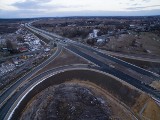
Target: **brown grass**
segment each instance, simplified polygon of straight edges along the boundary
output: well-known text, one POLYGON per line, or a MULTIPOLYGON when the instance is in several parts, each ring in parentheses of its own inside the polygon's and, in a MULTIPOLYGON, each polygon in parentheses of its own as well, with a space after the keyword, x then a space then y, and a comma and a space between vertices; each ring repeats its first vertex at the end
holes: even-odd
POLYGON ((120 35, 118 38, 114 37, 110 37, 110 41, 105 45, 107 46, 102 47, 102 49, 114 51, 119 52, 126 53, 139 54, 154 55, 159 56, 160 54, 160 37, 156 34, 149 32, 141 32, 139 38, 134 35, 135 34, 137 33, 132 34, 128 35, 130 34, 120 35), (137 46, 132 46, 132 41, 135 40, 140 44, 137 46), (152 53, 147 53, 146 50, 148 50, 152 53), (140 45, 141 43, 141 46, 139 46, 140 45))
POLYGON ((157 89, 158 90, 160 90, 160 81, 153 81, 151 84, 151 86, 157 89))
POLYGON ((147 105, 142 114, 145 118, 147 118, 151 120, 160 120, 160 106, 157 105, 153 99, 150 99, 147 104, 147 105))
POLYGON ((39 74, 46 71, 50 69, 52 69, 56 67, 61 66, 73 64, 88 64, 88 61, 87 61, 83 59, 78 56, 75 55, 69 51, 65 49, 63 49, 63 50, 57 58, 56 58, 50 63, 45 67, 38 72, 37 74, 39 74))
POLYGON ((135 115, 136 113, 138 117, 139 115, 139 118, 146 120, 146 119, 149 120, 160 120, 160 106, 157 105, 155 101, 146 94, 143 93, 138 99, 136 103, 132 108, 132 109, 135 113, 135 115))
POLYGON ((132 108, 133 111, 138 114, 141 110, 142 108, 145 104, 149 98, 149 96, 145 95, 147 94, 142 93, 139 98, 138 98, 136 103, 135 104, 132 108))

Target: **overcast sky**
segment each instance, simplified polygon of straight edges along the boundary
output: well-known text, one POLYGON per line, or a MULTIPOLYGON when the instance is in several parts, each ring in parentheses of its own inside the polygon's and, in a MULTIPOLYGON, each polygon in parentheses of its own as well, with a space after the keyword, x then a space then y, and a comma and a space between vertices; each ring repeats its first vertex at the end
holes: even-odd
POLYGON ((53 17, 72 16, 127 16, 156 15, 160 15, 160 0, 0 0, 0 18, 18 18, 43 17, 53 17))

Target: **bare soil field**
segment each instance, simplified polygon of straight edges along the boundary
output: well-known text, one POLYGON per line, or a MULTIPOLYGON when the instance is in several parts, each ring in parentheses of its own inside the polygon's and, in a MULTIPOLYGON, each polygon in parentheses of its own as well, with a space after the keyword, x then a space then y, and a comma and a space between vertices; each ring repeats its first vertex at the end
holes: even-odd
POLYGON ((125 120, 132 120, 136 118, 144 120, 148 119, 153 120, 159 120, 160 116, 159 114, 160 110, 160 107, 156 104, 154 100, 152 99, 147 95, 143 93, 141 94, 134 105, 130 107, 128 107, 121 101, 117 99, 114 95, 100 87, 95 84, 88 81, 83 81, 75 79, 72 80, 59 85, 49 87, 37 94, 27 105, 25 109, 24 109, 20 119, 24 120, 31 119, 37 119, 41 120, 46 119, 69 120, 79 119, 77 120, 87 119, 91 119, 95 120, 99 119, 104 120, 114 119, 125 120))
POLYGON ((151 71, 160 75, 160 63, 151 62, 140 60, 133 59, 127 58, 118 57, 118 58, 130 63, 140 67, 147 70, 151 71))
MULTIPOLYGON (((153 104, 151 105, 155 106, 156 114, 158 114, 158 112, 159 106, 146 94, 134 88, 129 86, 126 84, 124 84, 118 80, 109 76, 104 75, 100 73, 96 73, 96 75, 93 71, 81 70, 76 70, 72 71, 67 71, 54 76, 49 78, 39 86, 35 88, 35 93, 29 95, 26 100, 31 102, 24 103, 21 106, 24 110, 22 114, 22 117, 27 118, 32 116, 33 119, 42 118, 43 118, 48 114, 50 114, 52 118, 65 113, 67 114, 70 113, 70 108, 72 108, 77 102, 74 105, 74 101, 71 105, 68 98, 74 98, 74 94, 78 87, 78 86, 82 86, 83 89, 87 88, 87 92, 89 90, 94 95, 90 98, 96 98, 98 101, 100 97, 103 103, 107 103, 106 109, 110 111, 109 118, 122 119, 134 119, 133 115, 135 115, 138 119, 142 119, 144 117, 149 118, 149 116, 152 116, 153 112, 147 113, 147 117, 144 113, 145 109, 147 109, 148 101, 152 100, 153 104), (61 106, 58 105, 58 104, 54 104, 54 106, 52 101, 57 100, 59 97, 63 104, 64 102, 62 101, 67 101, 61 106), (54 108, 56 105, 60 106, 58 108, 65 108, 60 110, 58 109, 59 114, 54 115, 55 111, 57 108, 58 107, 54 108), (59 92, 55 95, 59 95, 56 97, 54 97, 55 93, 55 89, 56 87, 59 92), (62 100, 63 96, 68 96, 63 99, 62 100), (48 106, 53 106, 54 107, 50 107, 48 106), (53 112, 52 116, 50 113, 52 113, 53 112), (73 86, 75 85, 76 87, 73 86), (34 96, 32 95, 35 94, 34 96)), ((88 103, 92 103, 92 99, 87 99, 88 103)), ((96 116, 92 116, 91 113, 87 113, 89 116, 94 118, 96 116)), ((16 115, 21 113, 22 112, 17 110, 16 115)), ((100 106, 98 107, 102 110, 104 110, 100 106)), ((77 113, 73 113, 72 115, 77 115, 77 113)), ((78 93, 79 97, 82 93, 78 93)), ((81 107, 85 109, 82 110, 86 110, 85 107, 81 107)), ((102 104, 102 107, 106 105, 102 104)), ((106 114, 101 115, 104 117, 105 115, 106 114)), ((74 117, 75 116, 71 116, 70 118, 74 117)), ((159 118, 159 116, 156 117, 159 118)), ((90 95, 85 95, 88 96, 90 95)), ((104 111, 102 112, 105 113, 104 111)), ((79 111, 78 114, 79 116, 79 111)))
POLYGON ((160 91, 160 80, 158 81, 153 81, 151 84, 151 86, 155 88, 160 91))
MULTIPOLYGON (((88 64, 90 63, 86 60, 80 57, 65 49, 63 49, 61 53, 60 52, 59 56, 56 57, 58 58, 56 58, 50 63, 42 69, 35 74, 36 75, 40 74, 46 71, 54 68, 60 66, 68 65, 75 64, 88 64)), ((33 75, 32 79, 34 77, 33 75)))
POLYGON ((160 118, 160 113, 159 115, 160 111, 160 106, 152 99, 148 96, 144 94, 142 94, 137 100, 136 104, 132 107, 132 110, 136 113, 137 113, 138 116, 143 120, 149 119, 152 120, 159 120, 160 118))
POLYGON ((46 119, 68 120, 82 120, 87 119, 98 120, 96 119, 105 120, 118 119, 122 120, 126 119, 131 120, 133 116, 132 115, 128 110, 118 103, 112 99, 106 98, 108 97, 101 95, 105 93, 103 93, 94 86, 90 85, 86 85, 85 83, 77 83, 73 82, 75 83, 67 83, 61 84, 57 86, 50 87, 40 93, 32 99, 32 102, 30 102, 21 117, 21 119, 25 120, 30 119, 38 119, 40 120, 45 118, 46 119))
POLYGON ((143 54, 152 55, 160 56, 160 36, 157 35, 157 34, 150 32, 141 32, 139 36, 135 33, 129 34, 123 34, 117 37, 112 36, 111 38, 110 36, 110 41, 104 46, 100 48, 102 49, 112 51, 124 53, 138 54, 142 54, 143 56, 143 54))
POLYGON ((144 119, 149 118, 151 120, 159 120, 160 116, 159 112, 160 114, 160 107, 155 103, 156 102, 152 100, 154 99, 149 99, 149 101, 148 101, 146 106, 142 114, 143 118, 144 119))

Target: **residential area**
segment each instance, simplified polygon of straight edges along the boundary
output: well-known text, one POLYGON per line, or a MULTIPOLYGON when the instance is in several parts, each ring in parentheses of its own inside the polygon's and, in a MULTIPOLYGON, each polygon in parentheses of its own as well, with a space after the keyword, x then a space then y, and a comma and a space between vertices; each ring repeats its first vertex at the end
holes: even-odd
POLYGON ((13 107, 12 103, 16 104, 17 101, 21 101, 21 95, 26 95, 23 100, 27 100, 27 104, 23 104, 22 101, 18 108, 21 112, 14 114, 13 116, 18 118, 27 120, 32 118, 41 119, 45 117, 44 110, 50 113, 52 111, 51 118, 57 118, 70 117, 75 113, 83 119, 84 114, 97 118, 97 116, 101 115, 103 119, 109 118, 114 119, 133 119, 133 114, 135 119, 148 118, 155 118, 154 113, 157 115, 155 119, 159 118, 158 114, 160 110, 159 105, 159 100, 160 96, 159 92, 160 88, 159 76, 160 72, 160 64, 159 60, 160 56, 160 16, 156 16, 152 17, 86 17, 42 18, 26 22, 27 23, 19 22, 13 32, 0 34, 0 93, 2 97, 1 102, 2 106, 0 112, 4 113, 0 118, 3 118, 8 115, 2 111, 4 110, 9 111, 11 107, 6 107, 4 103, 8 104, 13 107), (26 108, 22 111, 21 103, 26 108), (36 116, 37 112, 39 114, 44 114, 41 116, 36 116), (14 97, 18 95, 18 99, 14 97), (57 107, 49 107, 53 105, 57 107), (26 92, 28 94, 22 94, 26 92))
POLYGON ((1 76, 0 83, 0 87, 1 89, 11 82, 13 82, 11 81, 18 78, 21 76, 32 69, 43 61, 51 55, 51 48, 44 42, 36 36, 31 32, 24 28, 24 24, 22 24, 18 27, 20 28, 13 33, 1 34, 0 37, 0 78, 1 76))
POLYGON ((49 18, 45 21, 46 20, 40 20, 37 22, 32 24, 34 25, 34 26, 60 35, 71 39, 77 41, 105 50, 116 52, 126 53, 137 54, 146 54, 159 55, 160 51, 159 49, 160 45, 160 18, 159 16, 147 17, 143 16, 145 17, 78 17, 68 18, 70 17, 62 18, 49 18))

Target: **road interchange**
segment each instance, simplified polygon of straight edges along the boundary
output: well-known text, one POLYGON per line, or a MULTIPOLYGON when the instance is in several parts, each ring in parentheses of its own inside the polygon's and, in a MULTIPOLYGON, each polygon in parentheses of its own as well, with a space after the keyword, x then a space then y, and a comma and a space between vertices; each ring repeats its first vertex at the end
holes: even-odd
MULTIPOLYGON (((122 65, 123 66, 129 68, 154 80, 159 80, 160 76, 157 74, 143 69, 136 66, 123 61, 109 55, 107 55, 103 53, 99 50, 83 44, 78 42, 73 41, 69 39, 61 37, 61 36, 51 33, 35 28, 30 23, 25 25, 30 30, 35 32, 41 36, 45 38, 50 40, 52 42, 56 42, 58 50, 48 59, 40 65, 36 67, 33 71, 29 72, 26 76, 24 76, 21 78, 1 95, 0 104, 1 105, 0 112, 0 119, 8 118, 7 119, 11 118, 10 114, 14 111, 11 111, 16 108, 14 107, 13 109, 13 103, 10 101, 15 101, 27 88, 34 84, 41 78, 47 76, 48 72, 52 71, 47 71, 43 74, 40 75, 35 78, 34 77, 34 82, 31 82, 27 84, 24 88, 17 92, 15 91, 18 86, 30 77, 36 72, 46 65, 55 58, 59 54, 62 49, 62 47, 69 50, 74 53, 91 62, 98 66, 98 67, 93 68, 102 72, 110 74, 126 82, 148 94, 157 100, 160 100, 160 92, 148 85, 126 74, 121 71, 115 69, 115 68, 108 65, 102 61, 85 52, 85 51, 89 51, 94 53, 92 54, 96 54, 104 59, 108 59, 122 65), (7 115, 8 117, 5 116, 7 115)), ((60 68, 56 68, 51 73, 63 71, 63 69, 81 68, 81 66, 84 70, 84 68, 91 69, 90 66, 76 65, 78 66, 68 66, 65 68, 66 66, 58 67, 60 68)))

